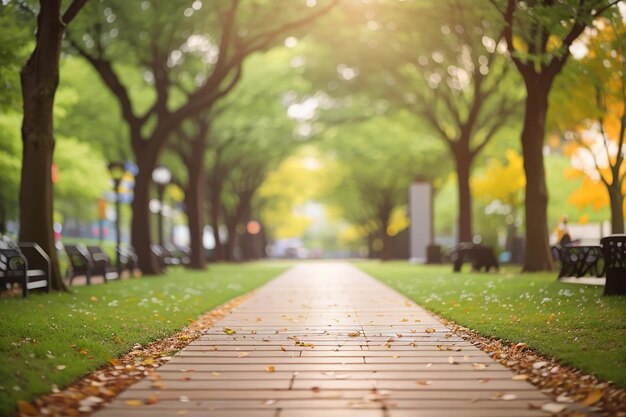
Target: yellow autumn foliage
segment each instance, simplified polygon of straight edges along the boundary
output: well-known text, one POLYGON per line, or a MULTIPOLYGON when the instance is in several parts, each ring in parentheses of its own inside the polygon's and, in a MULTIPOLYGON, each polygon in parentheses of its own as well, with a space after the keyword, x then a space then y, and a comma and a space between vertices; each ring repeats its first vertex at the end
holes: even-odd
POLYGON ((523 158, 518 152, 512 149, 508 149, 505 154, 506 162, 504 165, 499 159, 492 159, 488 162, 487 167, 482 173, 482 175, 473 177, 471 181, 472 191, 476 197, 488 203, 495 200, 498 200, 505 204, 513 205, 515 207, 519 206, 522 202, 521 194, 525 186, 525 178, 523 166, 523 158))

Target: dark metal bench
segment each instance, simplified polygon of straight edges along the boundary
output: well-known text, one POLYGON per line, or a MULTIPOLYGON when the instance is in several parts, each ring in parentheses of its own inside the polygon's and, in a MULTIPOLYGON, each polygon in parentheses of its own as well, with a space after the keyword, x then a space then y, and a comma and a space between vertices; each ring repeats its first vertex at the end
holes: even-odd
POLYGON ((582 277, 588 274, 592 276, 600 277, 604 275, 605 264, 603 254, 600 246, 596 245, 567 244, 569 245, 556 245, 551 248, 554 260, 559 261, 561 266, 557 279, 564 277, 582 277))
POLYGON ((602 253, 603 253, 605 262, 606 280, 604 295, 626 295, 626 235, 622 234, 607 236, 601 240, 602 253))
MULTIPOLYGON (((66 273, 66 280, 71 284, 76 276, 85 276, 87 285, 91 285, 91 276, 102 276, 105 283, 109 280, 118 278, 117 273, 112 271, 108 259, 108 255, 104 254, 106 256, 98 255, 95 260, 89 250, 83 244, 65 244, 64 247, 68 257, 68 267, 66 273)), ((103 253, 102 249, 98 248, 97 253, 103 253)))
POLYGON ((157 258, 161 267, 164 268, 168 266, 172 266, 181 265, 181 260, 165 247, 158 244, 151 244, 150 248, 152 252, 157 258))
POLYGON ((112 265, 109 255, 99 246, 87 246, 87 250, 91 257, 93 262, 93 266, 92 275, 102 276, 107 280, 111 280, 119 278, 118 273, 112 265))
POLYGON ((138 257, 132 249, 128 248, 120 247, 119 250, 116 250, 116 253, 119 258, 122 268, 127 270, 130 276, 135 276, 135 272, 138 267, 138 257))
POLYGON ((15 283, 20 284, 22 291, 22 295, 25 299, 31 290, 38 289, 42 289, 49 293, 50 289, 50 278, 51 274, 49 257, 41 247, 35 243, 25 242, 18 245, 13 242, 9 239, 3 236, 0 240, 0 291, 9 289, 15 283))
POLYGON ((464 262, 471 262, 473 272, 474 271, 481 271, 483 268, 487 273, 492 268, 499 270, 499 264, 491 247, 467 242, 457 244, 451 250, 449 256, 453 263, 453 272, 460 272, 464 262))

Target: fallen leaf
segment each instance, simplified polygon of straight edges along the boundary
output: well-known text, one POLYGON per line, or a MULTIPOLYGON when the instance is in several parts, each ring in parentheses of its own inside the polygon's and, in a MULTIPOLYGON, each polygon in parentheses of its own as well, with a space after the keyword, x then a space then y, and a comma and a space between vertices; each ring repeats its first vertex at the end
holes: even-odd
POLYGON ((269 365, 265 367, 266 372, 270 373, 274 373, 275 371, 275 367, 273 365, 269 365))
POLYGON ((428 380, 419 380, 415 382, 418 385, 422 385, 426 386, 427 385, 431 385, 432 383, 432 381, 428 380))
POLYGON ((65 368, 66 370, 66 365, 60 365, 56 366, 56 369, 60 371, 64 370, 65 368))
POLYGON ((213 376, 217 376, 216 377, 221 375, 219 372, 215 371, 213 371, 212 374, 213 376))
POLYGON ((140 400, 126 400, 125 403, 127 405, 134 407, 142 406, 144 403, 140 400))
POLYGON ((473 363, 472 365, 475 370, 482 370, 486 369, 487 365, 486 365, 482 363, 473 363))
POLYGON ((228 335, 232 335, 236 333, 236 331, 227 327, 224 327, 223 330, 224 333, 228 335))
POLYGON ((458 364, 452 356, 449 356, 448 359, 448 363, 451 364, 458 364))
POLYGON ((552 403, 546 403, 542 405, 541 409, 544 411, 555 414, 560 412, 564 410, 567 406, 566 404, 552 403))
POLYGON ((180 396, 179 399, 180 402, 189 402, 189 398, 186 396, 180 396))
POLYGON ((154 362, 154 358, 152 357, 148 357, 144 359, 143 364, 146 365, 152 365, 154 362))
POLYGON ((160 398, 159 397, 155 395, 152 395, 150 396, 144 400, 145 404, 149 405, 158 403, 160 400, 160 398))
POLYGON ((98 300, 96 296, 91 296, 90 299, 91 302, 97 302, 98 300))
POLYGON ((517 399, 517 395, 513 394, 505 394, 501 396, 501 398, 502 400, 509 401, 517 399))
POLYGON ((358 337, 360 336, 360 332, 356 331, 358 332, 352 332, 348 333, 348 336, 354 338, 354 337, 358 337))
POLYGON ((312 387, 311 386, 311 391, 314 393, 318 393, 320 392, 320 388, 316 386, 312 387))
POLYGON ((261 403, 263 405, 272 405, 276 403, 276 400, 270 399, 272 400, 266 400, 261 403))
POLYGON ((20 415, 31 416, 35 416, 39 415, 39 410, 31 404, 30 403, 23 400, 19 400, 17 403, 18 408, 19 412, 20 415))
POLYGON ((570 397, 564 394, 560 394, 556 399, 557 402, 562 403, 572 403, 574 402, 573 398, 570 397))
POLYGON ((545 361, 538 361, 540 362, 535 362, 533 365, 533 369, 539 369, 546 366, 549 363, 545 361))
POLYGON ((511 378, 514 380, 526 380, 530 377, 528 375, 524 374, 518 374, 520 375, 515 375, 511 378))
POLYGON ((434 333, 437 331, 433 328, 426 328, 425 331, 427 333, 434 333))
POLYGON ((238 357, 239 358, 241 358, 249 356, 251 354, 248 352, 243 352, 239 354, 238 357))
POLYGON ((281 346, 280 347, 281 352, 282 351, 286 351, 285 347, 281 346))
POLYGON ((603 395, 603 391, 601 390, 594 390, 589 393, 589 395, 580 403, 585 406, 590 406, 595 404, 602 399, 603 395))

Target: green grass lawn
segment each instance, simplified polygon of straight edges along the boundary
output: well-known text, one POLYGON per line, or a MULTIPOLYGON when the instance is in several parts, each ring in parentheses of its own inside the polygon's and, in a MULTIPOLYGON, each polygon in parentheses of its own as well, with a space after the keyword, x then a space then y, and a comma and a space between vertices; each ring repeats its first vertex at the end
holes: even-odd
POLYGON ((192 272, 179 268, 171 268, 166 275, 158 277, 145 277, 89 286, 72 287, 70 293, 54 293, 49 295, 34 293, 25 299, 0 299, 0 315, 2 322, 0 329, 0 415, 12 415, 16 410, 16 402, 21 399, 29 400, 38 395, 50 392, 53 384, 61 387, 100 367, 109 360, 129 351, 135 343, 145 344, 174 333, 203 313, 239 295, 255 288, 287 269, 288 264, 260 263, 231 265, 213 264, 207 272, 192 272), (66 366, 61 371, 57 366, 66 366))
POLYGON ((525 342, 531 348, 545 355, 557 358, 563 363, 596 375, 601 379, 613 381, 619 387, 626 388, 626 297, 602 297, 602 287, 560 283, 556 281, 556 273, 523 274, 510 270, 497 273, 453 273, 451 265, 437 266, 411 265, 405 262, 380 263, 376 262, 358 262, 356 266, 389 285, 424 307, 446 318, 486 336, 516 342, 525 342))

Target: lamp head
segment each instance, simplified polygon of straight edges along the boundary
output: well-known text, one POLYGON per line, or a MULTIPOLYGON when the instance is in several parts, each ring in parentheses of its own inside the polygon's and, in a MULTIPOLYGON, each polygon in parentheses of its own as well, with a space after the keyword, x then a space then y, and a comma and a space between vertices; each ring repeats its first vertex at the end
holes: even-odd
POLYGON ((111 176, 113 180, 117 182, 121 181, 121 180, 125 173, 126 172, 125 167, 123 162, 111 162, 108 164, 108 168, 111 176))
POLYGON ((169 183, 171 179, 171 173, 169 169, 163 166, 158 166, 160 167, 155 168, 152 173, 152 179, 156 185, 165 185, 169 183))

